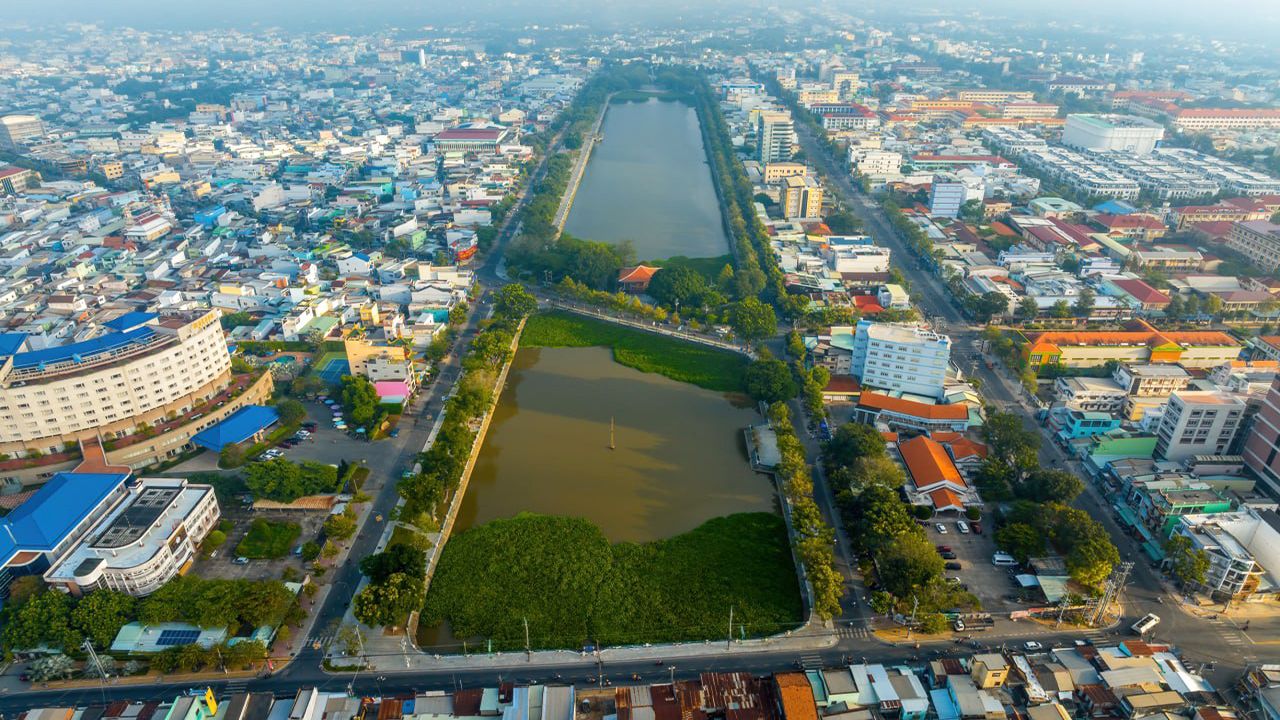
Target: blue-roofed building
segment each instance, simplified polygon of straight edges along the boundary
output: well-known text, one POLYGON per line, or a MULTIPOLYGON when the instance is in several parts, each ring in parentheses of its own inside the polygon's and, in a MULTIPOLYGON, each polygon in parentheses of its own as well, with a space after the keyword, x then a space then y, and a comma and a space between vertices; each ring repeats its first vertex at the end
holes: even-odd
POLYGON ((250 405, 241 409, 221 422, 199 433, 192 438, 192 442, 198 446, 218 452, 228 445, 243 442, 258 435, 279 420, 276 408, 260 405, 250 405))
POLYGON ((1111 199, 1094 206, 1092 209, 1097 212, 1105 214, 1120 215, 1128 215, 1139 211, 1136 207, 1126 202, 1116 199, 1111 199))
POLYGON ((59 558, 73 548, 97 522, 127 495, 126 474, 59 473, 7 516, 0 519, 0 595, 7 596, 8 588, 14 578, 44 572, 59 558))

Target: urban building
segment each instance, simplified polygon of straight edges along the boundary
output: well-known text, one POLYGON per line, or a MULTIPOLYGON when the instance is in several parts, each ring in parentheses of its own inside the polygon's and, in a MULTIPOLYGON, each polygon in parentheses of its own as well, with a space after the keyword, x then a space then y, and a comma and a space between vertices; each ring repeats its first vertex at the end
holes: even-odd
POLYGON ((981 199, 981 193, 973 193, 965 183, 956 178, 943 175, 934 175, 930 189, 930 214, 935 217, 957 218, 964 204, 976 194, 977 199, 981 199))
POLYGON ((184 570, 195 558, 200 543, 216 526, 220 513, 213 487, 209 485, 191 485, 186 479, 145 478, 128 487, 127 495, 118 499, 114 506, 44 574, 45 581, 74 595, 103 588, 138 597, 147 595, 184 570))
POLYGON ((1255 220, 1233 223, 1226 243, 1228 247, 1245 255, 1253 264, 1267 272, 1273 271, 1280 266, 1280 226, 1265 220, 1255 220))
POLYGON ((963 432, 969 427, 971 406, 964 404, 934 404, 899 398, 872 391, 863 391, 858 398, 858 403, 853 417, 856 422, 885 428, 890 431, 918 434, 929 434, 946 432, 955 433, 963 432))
POLYGON ((10 166, 0 167, 0 196, 20 194, 37 180, 36 174, 29 169, 10 166))
POLYGON ((1074 148, 1095 152, 1118 151, 1138 155, 1149 154, 1164 137, 1164 127, 1156 122, 1138 116, 1109 114, 1104 115, 1084 114, 1068 114, 1063 133, 1063 143, 1074 148))
POLYGON ((38 117, 27 115, 9 115, 0 117, 0 149, 16 151, 21 149, 21 144, 25 141, 45 137, 45 129, 42 121, 38 117))
POLYGON ((1126 363, 1118 366, 1112 376, 1127 396, 1146 397, 1166 397, 1177 391, 1186 390, 1191 380, 1191 374, 1180 365, 1167 363, 1155 364, 1147 364, 1126 363))
POLYGON ((1156 430, 1156 455, 1162 459, 1174 461, 1182 460, 1198 455, 1222 455, 1227 454, 1243 424, 1246 403, 1236 396, 1216 391, 1178 391, 1173 394, 1156 430))
POLYGON ((1023 351, 1033 369, 1050 364, 1061 363, 1071 367, 1093 367, 1114 360, 1124 363, 1179 363, 1186 367, 1211 368, 1229 360, 1237 359, 1241 350, 1241 344, 1225 333, 1210 331, 1176 332, 1159 331, 1140 319, 1129 322, 1125 331, 1088 331, 1072 332, 1050 331, 1024 334, 1023 351))
MULTIPOLYGON (((1280 570, 1280 518, 1275 511, 1245 508, 1238 511, 1212 514, 1189 514, 1178 517, 1173 533, 1190 539, 1192 550, 1203 550, 1209 560, 1209 567, 1205 574, 1204 588, 1217 600, 1250 600, 1261 589, 1263 576, 1276 577, 1280 570)), ((1268 583, 1268 590, 1273 596, 1277 589, 1275 583, 1268 583)))
POLYGON ((789 161, 794 153, 793 148, 794 128, 792 118, 786 112, 764 111, 759 114, 757 124, 756 133, 758 160, 767 163, 772 162, 789 161))
POLYGON ((1116 381, 1108 378, 1070 377, 1060 377, 1055 382, 1056 396, 1070 407, 1086 411, 1110 413, 1118 412, 1122 407, 1128 394, 1123 386, 1116 381))
POLYGON ((66 444, 87 438, 121 438, 137 431, 143 424, 153 424, 190 412, 193 407, 223 391, 230 383, 230 359, 219 320, 219 311, 162 314, 130 312, 84 332, 76 342, 33 349, 34 340, 25 333, 0 333, 0 452, 19 457, 35 449, 42 453, 60 453, 66 444))
POLYGON ((941 397, 950 359, 951 341, 949 337, 913 325, 880 323, 863 320, 855 326, 851 350, 850 374, 859 377, 864 387, 888 390, 936 399, 941 397))
POLYGON ((1276 380, 1264 397, 1248 433, 1242 453, 1246 464, 1256 475, 1270 486, 1273 492, 1280 493, 1280 379, 1276 380))
POLYGON ((784 219, 814 219, 821 218, 822 212, 823 188, 816 178, 808 175, 794 175, 784 178, 780 204, 784 219))
POLYGON ((769 162, 764 164, 763 173, 763 180, 765 184, 772 184, 785 181, 787 178, 795 176, 803 176, 809 173, 809 169, 805 164, 796 162, 769 162))

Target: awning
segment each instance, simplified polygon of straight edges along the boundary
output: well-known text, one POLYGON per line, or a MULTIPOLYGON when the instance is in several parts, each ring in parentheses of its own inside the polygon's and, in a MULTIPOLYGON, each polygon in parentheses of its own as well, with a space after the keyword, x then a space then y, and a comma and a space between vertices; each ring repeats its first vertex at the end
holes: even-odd
POLYGON ((244 441, 277 422, 278 414, 274 407, 251 405, 242 408, 217 424, 199 433, 192 438, 193 444, 218 452, 226 446, 244 441))

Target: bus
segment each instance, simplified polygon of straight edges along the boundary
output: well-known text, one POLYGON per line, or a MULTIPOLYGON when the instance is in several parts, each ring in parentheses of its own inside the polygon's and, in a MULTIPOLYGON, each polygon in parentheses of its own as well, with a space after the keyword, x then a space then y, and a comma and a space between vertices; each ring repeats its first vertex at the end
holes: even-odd
POLYGON ((1131 630, 1137 635, 1141 636, 1146 634, 1152 630, 1161 620, 1157 615, 1149 613, 1131 626, 1131 630))

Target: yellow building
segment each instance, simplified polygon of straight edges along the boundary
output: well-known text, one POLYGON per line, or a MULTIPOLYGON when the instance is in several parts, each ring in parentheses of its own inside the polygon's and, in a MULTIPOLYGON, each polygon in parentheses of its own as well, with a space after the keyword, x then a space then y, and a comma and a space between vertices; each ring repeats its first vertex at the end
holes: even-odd
POLYGON ((1125 331, 1045 332, 1026 334, 1023 351, 1032 369, 1058 363, 1071 367, 1097 367, 1114 360, 1126 363, 1179 363, 1186 367, 1212 368, 1239 357, 1241 346, 1234 338, 1222 332, 1161 332, 1141 320, 1134 320, 1125 331))
POLYGON ((765 164, 763 175, 764 183, 769 184, 776 183, 792 176, 802 176, 806 174, 808 168, 803 163, 789 162, 771 162, 765 164))
POLYGON ((995 104, 1017 101, 1030 102, 1034 100, 1034 91, 1019 91, 983 89, 965 90, 956 93, 956 100, 967 100, 980 103, 995 104))
POLYGON ((973 656, 971 668, 971 676, 978 689, 989 689, 1002 687, 1008 679, 1009 669, 1007 662, 1000 653, 983 653, 973 656))
POLYGON ((811 176, 791 176, 786 178, 781 197, 781 205, 785 219, 806 218, 821 218, 823 191, 821 184, 811 176))

